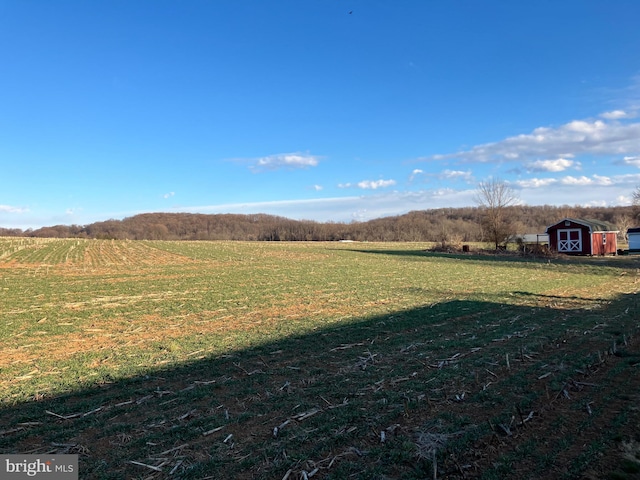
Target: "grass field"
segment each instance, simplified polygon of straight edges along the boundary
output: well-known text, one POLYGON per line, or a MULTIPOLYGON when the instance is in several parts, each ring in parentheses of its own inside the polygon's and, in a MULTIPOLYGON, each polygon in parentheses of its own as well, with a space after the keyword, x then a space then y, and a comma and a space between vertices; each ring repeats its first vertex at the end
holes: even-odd
POLYGON ((436 254, 425 252, 426 244, 324 243, 157 242, 0 238, 0 453, 78 453, 82 478, 281 479, 583 478, 640 479, 640 322, 637 302, 639 258, 626 257, 537 260, 508 256, 436 254))

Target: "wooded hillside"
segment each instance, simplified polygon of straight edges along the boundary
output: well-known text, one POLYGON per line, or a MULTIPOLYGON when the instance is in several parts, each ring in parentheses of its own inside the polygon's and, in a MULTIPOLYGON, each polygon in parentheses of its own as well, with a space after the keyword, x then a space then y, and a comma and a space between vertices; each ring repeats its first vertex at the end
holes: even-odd
MULTIPOLYGON (((481 210, 473 207, 414 211, 403 215, 380 218, 364 222, 344 223, 301 221, 263 214, 240 215, 236 214, 146 213, 119 220, 110 220, 84 225, 62 225, 26 230, 0 228, 0 236, 69 237, 108 239, 189 240, 307 241, 330 241, 343 240, 366 241, 399 241, 470 242, 486 240, 480 225, 481 210)), ((514 206, 507 208, 518 233, 544 233, 546 227, 566 217, 595 219, 613 224, 624 234, 629 226, 635 226, 632 207, 597 207, 514 206)))

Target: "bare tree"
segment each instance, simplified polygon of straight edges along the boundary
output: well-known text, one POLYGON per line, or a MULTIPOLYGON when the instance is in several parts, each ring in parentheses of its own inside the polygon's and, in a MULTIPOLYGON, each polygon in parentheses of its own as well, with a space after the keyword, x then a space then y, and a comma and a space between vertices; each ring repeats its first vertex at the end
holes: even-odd
POLYGON ((633 190, 632 197, 633 217, 636 219, 640 218, 640 186, 637 186, 634 191, 633 190))
POLYGON ((519 203, 519 199, 513 189, 505 182, 491 177, 490 179, 483 181, 479 184, 475 199, 481 212, 481 222, 482 228, 488 240, 494 244, 497 251, 501 245, 505 245, 511 236, 515 234, 514 223, 509 214, 509 207, 513 206, 519 203))
POLYGON ((619 230, 618 237, 619 240, 626 242, 628 241, 628 237, 627 232, 629 228, 633 227, 634 223, 634 218, 638 218, 630 215, 617 215, 614 220, 614 223, 619 230))

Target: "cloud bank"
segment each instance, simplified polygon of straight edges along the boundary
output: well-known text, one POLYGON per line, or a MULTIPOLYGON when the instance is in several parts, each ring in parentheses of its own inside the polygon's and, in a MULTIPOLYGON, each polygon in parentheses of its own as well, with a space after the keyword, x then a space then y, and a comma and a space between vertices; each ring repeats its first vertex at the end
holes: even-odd
POLYGON ((0 205, 0 213, 22 214, 28 213, 30 210, 27 208, 18 207, 7 205, 0 205))
POLYGON ((511 162, 518 161, 525 162, 535 169, 568 168, 570 159, 579 155, 601 155, 628 156, 640 153, 640 123, 624 123, 617 121, 624 112, 616 111, 606 115, 611 121, 595 120, 590 121, 580 120, 572 121, 559 127, 538 127, 530 133, 510 137, 498 142, 477 145, 468 150, 449 154, 434 155, 423 160, 438 161, 453 159, 468 162, 486 163, 491 162, 511 162), (541 159, 557 159, 555 160, 539 160, 541 159))
MULTIPOLYGON (((565 170, 571 167, 576 163, 572 160, 565 158, 559 158, 555 160, 537 160, 533 162, 529 162, 526 166, 529 171, 536 172, 560 172, 565 170)), ((569 156, 574 156, 572 155, 566 155, 569 156)))

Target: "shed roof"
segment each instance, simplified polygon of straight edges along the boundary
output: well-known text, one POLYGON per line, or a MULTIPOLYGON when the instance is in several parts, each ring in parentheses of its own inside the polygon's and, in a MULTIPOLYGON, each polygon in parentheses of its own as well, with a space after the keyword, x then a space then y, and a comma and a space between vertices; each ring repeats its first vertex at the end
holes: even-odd
POLYGON ((547 233, 550 227, 551 228, 560 224, 567 221, 583 225, 589 228, 590 233, 597 232, 619 232, 616 228, 610 224, 606 222, 601 221, 592 219, 586 219, 566 218, 553 225, 547 227, 547 233))
POLYGON ((627 233, 640 233, 640 227, 632 227, 627 229, 627 233))

